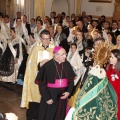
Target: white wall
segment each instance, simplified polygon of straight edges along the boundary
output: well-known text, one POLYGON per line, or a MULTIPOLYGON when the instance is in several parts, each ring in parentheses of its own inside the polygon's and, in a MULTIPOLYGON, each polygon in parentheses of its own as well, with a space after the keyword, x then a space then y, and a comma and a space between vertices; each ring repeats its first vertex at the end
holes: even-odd
POLYGON ((70 15, 74 13, 75 13, 75 1, 74 0, 70 0, 70 15))
POLYGON ((112 3, 107 3, 93 2, 89 2, 89 0, 82 0, 81 11, 82 12, 83 11, 87 11, 85 12, 89 15, 96 15, 100 16, 103 15, 111 17, 113 16, 114 8, 114 4, 115 0, 112 0, 112 3))
POLYGON ((33 18, 34 18, 34 4, 35 0, 29 0, 31 1, 30 10, 30 19, 33 18))
MULTIPOLYGON (((57 13, 57 14, 62 12, 66 12, 67 15, 68 13, 68 9, 67 0, 46 0, 45 9, 45 15, 48 16, 50 15, 51 10, 58 12, 57 13), (52 1, 54 1, 56 6, 53 6, 53 8, 51 8, 52 6, 52 1), (66 8, 66 6, 67 6, 67 7, 66 8)), ((74 7, 74 0, 70 0, 70 14, 74 13, 75 8, 74 7)))
POLYGON ((53 11, 56 11, 57 14, 61 14, 63 12, 67 13, 65 14, 68 15, 68 5, 67 0, 54 0, 53 7, 53 11))
MULTIPOLYGON (((109 16, 109 17, 113 16, 114 8, 114 4, 115 0, 111 0, 113 1, 110 3, 93 2, 89 2, 89 0, 82 0, 81 8, 81 12, 84 11, 86 11, 87 14, 92 15, 96 15, 100 16, 102 15, 109 16)), ((56 6, 52 8, 53 10, 57 12, 58 13, 56 14, 61 13, 61 11, 67 12, 66 13, 67 15, 68 11, 66 6, 65 8, 66 2, 67 0, 46 0, 45 11, 45 15, 49 16, 51 11, 52 1, 55 1, 56 6)), ((70 0, 70 15, 73 13, 75 13, 75 9, 74 0, 70 0)))
MULTIPOLYGON (((93 2, 89 2, 89 0, 82 0, 81 9, 81 11, 86 11, 86 13, 90 15, 90 14, 93 15, 99 15, 99 16, 103 15, 110 16, 110 18, 113 14, 114 8, 114 4, 115 0, 112 0, 112 3, 107 3, 93 2)), ((26 14, 28 17, 29 12, 31 13, 30 17, 31 19, 34 15, 34 7, 33 3, 34 5, 34 0, 19 0, 20 4, 21 5, 17 5, 16 2, 16 0, 14 0, 14 7, 15 9, 13 14, 14 18, 16 17, 16 13, 17 11, 21 11, 22 14, 26 14), (28 5, 28 1, 31 1, 30 11, 28 5), (23 8, 22 1, 26 2, 25 3, 23 8)), ((63 11, 67 13, 65 14, 68 14, 68 5, 65 3, 67 3, 66 1, 68 0, 54 0, 57 6, 54 6, 51 10, 52 2, 53 0, 47 0, 46 0, 45 7, 45 15, 49 16, 52 9, 56 11, 58 13, 56 14, 63 12, 63 11)), ((70 0, 70 16, 73 13, 75 13, 75 9, 74 0, 70 0)), ((5 0, 0 0, 0 11, 4 13, 5 13, 5 7, 6 3, 5 0)))
POLYGON ((45 5, 45 14, 46 16, 50 16, 51 9, 52 3, 53 0, 46 0, 45 5))

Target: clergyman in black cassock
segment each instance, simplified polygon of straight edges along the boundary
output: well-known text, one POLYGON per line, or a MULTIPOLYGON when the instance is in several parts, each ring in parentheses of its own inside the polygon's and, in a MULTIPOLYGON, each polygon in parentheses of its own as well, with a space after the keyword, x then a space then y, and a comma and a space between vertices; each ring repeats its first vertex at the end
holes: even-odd
POLYGON ((67 61, 66 60, 66 52, 62 47, 58 46, 56 48, 55 46, 53 53, 54 51, 54 58, 43 65, 38 74, 36 79, 39 81, 39 85, 41 97, 41 101, 40 104, 38 120, 64 120, 66 115, 67 101, 68 96, 69 96, 73 89, 74 83, 75 74, 69 62, 67 61))

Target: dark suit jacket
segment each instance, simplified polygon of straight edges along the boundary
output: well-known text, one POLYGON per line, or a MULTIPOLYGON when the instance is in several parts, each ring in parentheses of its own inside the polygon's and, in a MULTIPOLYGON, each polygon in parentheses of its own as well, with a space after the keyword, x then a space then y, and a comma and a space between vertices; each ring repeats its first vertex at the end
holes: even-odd
POLYGON ((83 32, 88 32, 87 27, 89 23, 85 23, 87 24, 83 24, 83 32))
POLYGON ((116 38, 118 35, 120 35, 120 31, 118 29, 115 33, 116 38))
POLYGON ((66 35, 67 39, 70 33, 69 27, 65 28, 67 29, 63 29, 65 30, 63 31, 66 35))
POLYGON ((27 24, 25 25, 28 31, 28 34, 32 33, 31 32, 30 24, 29 23, 25 23, 27 24))

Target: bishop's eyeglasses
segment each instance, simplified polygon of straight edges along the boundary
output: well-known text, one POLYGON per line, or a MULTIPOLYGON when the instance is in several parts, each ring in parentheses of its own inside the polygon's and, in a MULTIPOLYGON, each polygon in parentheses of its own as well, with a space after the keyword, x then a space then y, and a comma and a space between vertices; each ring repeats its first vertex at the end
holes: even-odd
POLYGON ((67 55, 67 53, 60 54, 56 53, 58 54, 55 54, 63 57, 66 57, 67 55))

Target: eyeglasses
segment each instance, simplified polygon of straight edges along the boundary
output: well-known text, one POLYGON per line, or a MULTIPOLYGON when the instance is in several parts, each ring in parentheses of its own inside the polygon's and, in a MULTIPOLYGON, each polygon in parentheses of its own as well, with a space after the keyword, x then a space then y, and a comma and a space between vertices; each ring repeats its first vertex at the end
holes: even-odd
POLYGON ((61 55, 59 54, 55 54, 63 57, 66 57, 68 55, 65 53, 61 55))
POLYGON ((50 38, 41 38, 44 40, 50 40, 50 38))

